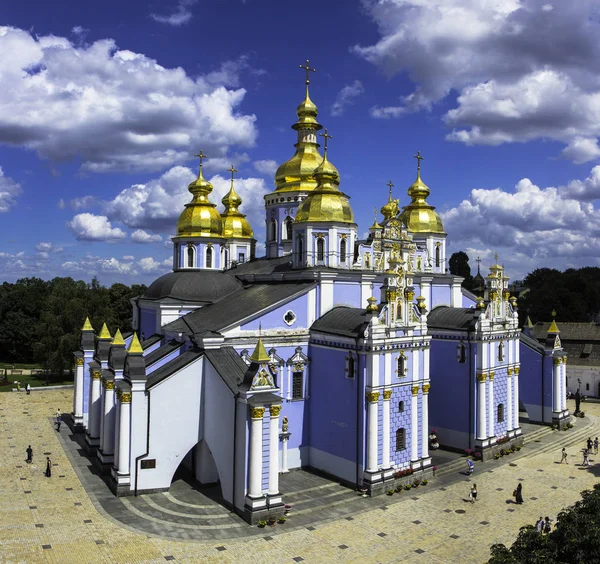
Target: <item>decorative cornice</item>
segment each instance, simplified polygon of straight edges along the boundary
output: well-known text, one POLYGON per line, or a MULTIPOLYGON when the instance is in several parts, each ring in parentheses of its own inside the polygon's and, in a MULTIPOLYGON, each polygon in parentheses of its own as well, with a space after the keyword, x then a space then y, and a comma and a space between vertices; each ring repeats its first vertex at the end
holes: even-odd
POLYGON ((490 381, 493 381, 495 376, 495 371, 494 373, 493 371, 489 373, 489 377, 490 381))
POLYGON ((418 385, 414 385, 416 386, 412 386, 411 390, 412 394, 412 396, 416 396, 418 395, 419 387, 418 385))
POLYGON ((384 390, 383 393, 383 399, 386 400, 390 400, 393 392, 393 390, 384 390))
POLYGON ((271 418, 272 417, 279 417, 282 406, 280 405, 271 405, 269 409, 271 418))
POLYGON ((101 378, 101 371, 97 370, 93 370, 91 373, 92 379, 97 380, 101 378))
POLYGON ((262 419, 264 415, 265 411, 265 407, 250 407, 249 411, 252 419, 262 419))
POLYGON ((132 394, 128 392, 122 392, 120 397, 121 403, 131 403, 132 394))
POLYGON ((77 366, 83 366, 84 362, 84 358, 82 357, 78 357, 75 359, 76 365, 77 366))
POLYGON ((105 380, 105 382, 104 386, 106 390, 113 390, 115 385, 115 382, 112 380, 105 380))
POLYGON ((425 394, 429 393, 430 387, 432 385, 428 384, 424 384, 422 387, 424 395, 425 394))
POLYGON ((507 370, 507 374, 509 377, 513 375, 514 369, 511 367, 510 366, 507 370))
POLYGON ((371 403, 376 402, 379 400, 380 393, 378 392, 366 392, 365 396, 367 401, 371 403))
POLYGON ((520 367, 515 367, 514 370, 515 375, 518 376, 520 372, 520 367))
POLYGON ((561 365, 563 362, 563 358, 561 357, 554 357, 553 362, 556 365, 561 365))
POLYGON ((487 378, 487 374, 483 373, 477 373, 476 377, 478 382, 485 382, 487 378))

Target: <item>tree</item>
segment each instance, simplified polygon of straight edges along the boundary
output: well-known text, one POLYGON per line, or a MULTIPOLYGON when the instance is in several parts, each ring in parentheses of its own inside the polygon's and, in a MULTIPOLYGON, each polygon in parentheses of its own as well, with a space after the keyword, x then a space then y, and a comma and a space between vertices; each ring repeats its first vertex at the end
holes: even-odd
POLYGON ((465 278, 461 286, 469 290, 473 290, 473 278, 471 274, 471 270, 469 264, 469 257, 465 252, 461 251, 452 254, 449 260, 449 266, 451 274, 465 278))

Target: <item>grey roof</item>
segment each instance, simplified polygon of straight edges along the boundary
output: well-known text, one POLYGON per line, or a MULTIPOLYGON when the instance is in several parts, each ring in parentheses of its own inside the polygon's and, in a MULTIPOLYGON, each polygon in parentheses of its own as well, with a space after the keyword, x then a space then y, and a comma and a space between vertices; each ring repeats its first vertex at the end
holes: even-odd
POLYGON ((158 334, 154 334, 141 342, 140 344, 143 350, 145 350, 153 345, 162 339, 162 335, 158 334))
POLYGON ((451 329, 461 331, 466 331, 473 330, 477 319, 476 310, 472 308, 453 308, 446 306, 438 306, 431 311, 427 317, 427 324, 429 328, 446 329, 451 329))
POLYGON ((159 299, 170 298, 187 302, 211 303, 236 290, 243 285, 233 276, 224 272, 208 270, 181 270, 166 274, 154 281, 146 291, 143 298, 148 299, 159 299))
POLYGON ((170 341, 159 347, 153 351, 149 354, 145 356, 146 366, 149 366, 158 361, 165 356, 173 352, 181 347, 184 343, 173 340, 170 341))
POLYGON ((538 341, 524 332, 520 333, 520 341, 528 346, 533 349, 539 352, 544 352, 544 346, 538 341))
POLYGON ((185 352, 163 366, 159 368, 150 375, 148 376, 146 384, 147 389, 151 388, 166 378, 185 367, 188 364, 199 358, 203 353, 200 349, 194 348, 185 352))
POLYGON ((564 352, 568 355, 568 365, 587 366, 600 366, 600 343, 579 343, 571 341, 561 341, 564 352))
POLYGON ((90 351, 95 349, 95 339, 93 331, 82 331, 80 341, 80 345, 82 350, 90 351))
POLYGON ((192 312, 177 320, 163 326, 164 332, 174 332, 188 334, 202 334, 208 331, 219 331, 247 319, 253 315, 272 306, 277 306, 280 302, 287 301, 305 293, 315 286, 315 282, 305 281, 303 282, 279 282, 254 284, 240 289, 228 295, 215 303, 203 307, 192 312))
POLYGON ((108 362, 109 362, 109 366, 116 370, 123 370, 127 353, 124 346, 117 345, 113 345, 110 350, 108 362))
POLYGON ((230 390, 236 394, 240 385, 243 381, 245 372, 249 368, 232 346, 225 346, 218 349, 208 349, 204 351, 206 357, 214 367, 230 390))
POLYGON ((96 345, 96 349, 95 358, 96 358, 102 361, 107 361, 108 359, 110 349, 112 345, 111 340, 107 339, 97 339, 96 345))
MULTIPOLYGON (((560 331, 559 335, 562 342, 570 340, 581 341, 600 341, 600 324, 589 322, 578 323, 574 322, 556 322, 560 331)), ((545 339, 551 322, 537 322, 531 329, 531 330, 536 339, 545 339)))
POLYGON ((241 276, 249 274, 268 274, 274 272, 284 272, 292 270, 292 260, 291 255, 284 255, 284 256, 273 258, 262 258, 240 264, 228 270, 227 273, 237 276, 241 276))
POLYGON ((146 378, 145 359, 142 354, 128 354, 126 358, 124 369, 124 375, 128 376, 130 380, 143 380, 146 378))
POLYGON ((355 338, 359 336, 362 336, 371 316, 365 309, 342 306, 338 306, 326 313, 314 322, 310 329, 312 331, 342 336, 347 336, 355 338))

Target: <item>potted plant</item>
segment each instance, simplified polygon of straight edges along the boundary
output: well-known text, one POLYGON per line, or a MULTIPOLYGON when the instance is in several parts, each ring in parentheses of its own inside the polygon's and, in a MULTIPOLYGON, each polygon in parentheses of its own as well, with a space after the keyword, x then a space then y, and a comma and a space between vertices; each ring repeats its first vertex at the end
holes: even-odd
POLYGON ((287 518, 288 517, 282 516, 280 516, 278 520, 278 523, 283 524, 286 522, 287 518))
POLYGON ((260 522, 259 520, 258 526, 259 528, 263 528, 266 527, 267 523, 266 521, 262 520, 260 522))
POLYGON ((414 481, 412 485, 413 488, 418 488, 420 484, 420 479, 419 481, 418 479, 414 481))
POLYGON ((421 483, 421 485, 425 486, 426 485, 428 484, 428 480, 427 479, 423 479, 421 483))
POLYGON ((390 496, 392 496, 395 492, 395 490, 394 489, 390 489, 387 491, 387 495, 390 496))
POLYGON ((401 493, 402 489, 403 491, 403 486, 401 485, 397 485, 395 489, 396 493, 401 493))
POLYGON ((411 485, 409 484, 405 484, 404 489, 405 490, 407 491, 411 489, 411 485))
POLYGON ((268 521, 269 525, 273 527, 276 523, 276 518, 274 517, 269 517, 268 521))
POLYGON ((494 459, 496 459, 496 460, 500 458, 500 454, 499 453, 495 453, 494 455, 494 459))

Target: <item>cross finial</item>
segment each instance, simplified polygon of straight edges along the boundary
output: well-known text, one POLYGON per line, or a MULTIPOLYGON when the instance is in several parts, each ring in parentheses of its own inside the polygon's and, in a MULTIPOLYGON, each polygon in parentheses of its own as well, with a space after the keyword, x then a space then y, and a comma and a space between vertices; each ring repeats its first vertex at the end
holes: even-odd
POLYGON ((498 263, 498 259, 499 257, 497 251, 494 255, 494 257, 496 264, 498 263))
POLYGON ((376 224, 377 220, 378 213, 378 209, 376 206, 374 209, 374 221, 376 224))
POLYGON ((328 140, 333 138, 332 136, 328 134, 328 130, 326 129, 325 128, 324 133, 323 133, 318 134, 323 137, 324 137, 324 152, 326 153, 328 149, 328 140))
POLYGON ((481 261, 480 257, 477 257, 476 261, 478 265, 478 273, 480 269, 480 265, 481 261))
POLYGON ((316 69, 310 67, 309 62, 307 58, 305 65, 299 65, 299 68, 305 70, 306 74, 305 84, 308 85, 309 83, 309 72, 316 72, 316 69))
POLYGON ((204 166, 203 165, 203 160, 208 158, 203 152, 201 148, 199 152, 200 153, 195 154, 194 156, 200 159, 200 167, 204 166))
POLYGON ((415 156, 414 154, 414 158, 417 159, 418 163, 418 167, 417 168, 418 172, 420 172, 421 166, 421 160, 424 160, 424 157, 422 157, 419 150, 415 156))
POLYGON ((234 168, 234 167, 233 163, 229 169, 227 169, 230 173, 231 171, 231 179, 233 183, 234 177, 234 173, 238 172, 238 170, 234 168))
POLYGON ((385 185, 389 187, 389 195, 391 199, 392 193, 392 189, 395 185, 393 184, 391 180, 385 185))
POLYGON ((555 309, 552 310, 552 315, 553 319, 555 319, 557 315, 557 313, 555 309))

